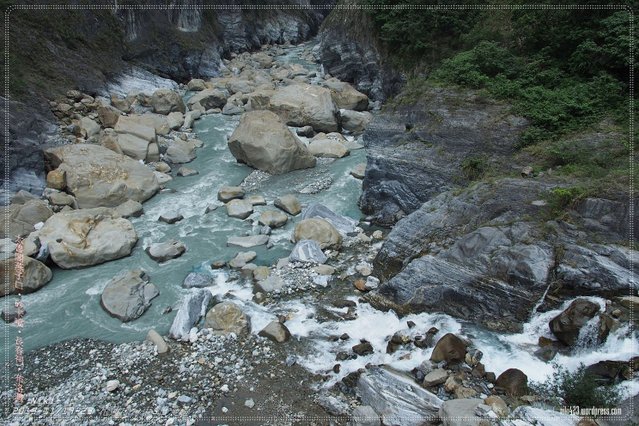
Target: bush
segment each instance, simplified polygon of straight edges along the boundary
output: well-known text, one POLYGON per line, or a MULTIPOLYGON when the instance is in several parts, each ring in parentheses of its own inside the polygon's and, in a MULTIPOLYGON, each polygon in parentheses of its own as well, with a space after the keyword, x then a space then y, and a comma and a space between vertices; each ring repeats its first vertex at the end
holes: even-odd
POLYGON ((571 372, 562 367, 555 364, 553 375, 544 382, 531 384, 531 389, 537 394, 543 397, 549 402, 558 407, 563 406, 597 407, 606 408, 613 408, 617 406, 621 399, 619 391, 612 387, 608 386, 599 386, 593 376, 586 373, 586 368, 582 363, 576 371, 571 372))
POLYGON ((576 202, 584 198, 586 194, 585 188, 577 187, 571 187, 567 188, 556 188, 549 192, 547 199, 552 215, 559 216, 564 213, 567 208, 574 206, 576 202))
POLYGON ((465 179, 472 181, 477 180, 483 177, 487 170, 488 165, 485 157, 482 156, 478 157, 471 157, 464 159, 461 165, 462 172, 465 179))

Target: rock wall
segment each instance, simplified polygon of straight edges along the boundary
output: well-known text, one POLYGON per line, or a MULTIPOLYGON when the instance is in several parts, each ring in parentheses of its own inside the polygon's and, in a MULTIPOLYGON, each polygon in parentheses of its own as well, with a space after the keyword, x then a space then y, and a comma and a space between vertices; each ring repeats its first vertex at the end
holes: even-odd
POLYGON ((403 84, 403 78, 388 62, 376 38, 372 23, 365 11, 350 7, 354 6, 358 2, 351 0, 338 2, 338 7, 334 9, 323 23, 319 33, 320 48, 319 53, 319 58, 326 72, 344 81, 354 84, 357 89, 367 94, 372 100, 381 101, 398 92, 403 84))

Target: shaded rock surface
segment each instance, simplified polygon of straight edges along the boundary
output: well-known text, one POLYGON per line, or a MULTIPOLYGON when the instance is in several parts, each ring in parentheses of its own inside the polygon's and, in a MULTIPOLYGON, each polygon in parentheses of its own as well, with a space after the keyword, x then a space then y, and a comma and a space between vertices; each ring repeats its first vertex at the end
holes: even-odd
POLYGON ((134 270, 132 271, 124 271, 108 282, 102 293, 100 301, 101 306, 112 316, 116 317, 123 322, 128 322, 138 318, 151 306, 151 300, 159 295, 159 291, 155 285, 149 282, 149 277, 143 270, 134 270))

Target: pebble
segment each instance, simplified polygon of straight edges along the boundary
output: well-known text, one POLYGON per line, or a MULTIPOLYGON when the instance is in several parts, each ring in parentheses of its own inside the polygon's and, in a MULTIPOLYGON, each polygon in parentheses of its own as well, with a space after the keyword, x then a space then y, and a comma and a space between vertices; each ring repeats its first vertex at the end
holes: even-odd
POLYGON ((109 392, 113 392, 118 389, 119 385, 120 387, 120 382, 117 380, 111 380, 107 382, 106 386, 106 390, 109 392))
POLYGON ((244 405, 250 409, 252 409, 255 405, 255 403, 253 399, 247 399, 244 404, 244 405))

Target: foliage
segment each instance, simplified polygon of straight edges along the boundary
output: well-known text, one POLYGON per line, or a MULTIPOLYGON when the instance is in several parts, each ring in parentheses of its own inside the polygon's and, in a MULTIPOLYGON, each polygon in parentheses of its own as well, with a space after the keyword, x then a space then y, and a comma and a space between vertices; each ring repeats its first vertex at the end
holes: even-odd
POLYGON ((472 181, 477 180, 483 177, 486 172, 488 167, 487 160, 484 156, 476 156, 474 157, 469 157, 463 160, 461 167, 462 172, 465 179, 472 181))
POLYGON ((556 188, 550 191, 547 198, 551 213, 555 216, 559 216, 568 208, 576 204, 577 201, 583 198, 586 194, 586 190, 581 187, 570 187, 566 188, 556 188))
POLYGON ((531 387, 533 391, 557 406, 570 406, 591 407, 612 408, 617 406, 620 401, 621 396, 615 388, 607 386, 598 386, 594 376, 587 374, 586 368, 582 363, 576 371, 571 372, 562 367, 555 364, 553 375, 544 382, 538 383, 533 383, 531 387))

